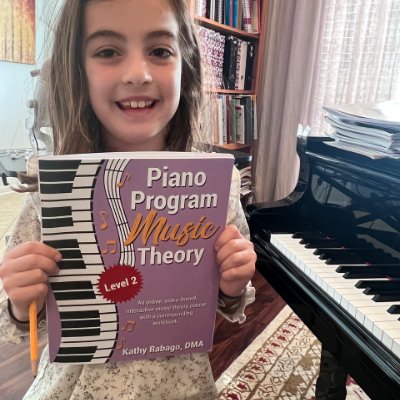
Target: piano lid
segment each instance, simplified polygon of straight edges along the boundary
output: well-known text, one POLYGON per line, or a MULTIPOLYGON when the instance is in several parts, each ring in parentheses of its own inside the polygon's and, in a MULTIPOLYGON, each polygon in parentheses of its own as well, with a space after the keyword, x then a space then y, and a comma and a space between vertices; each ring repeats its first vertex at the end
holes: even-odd
POLYGON ((298 152, 300 159, 300 170, 298 183, 292 193, 285 199, 270 203, 256 203, 248 207, 247 212, 252 221, 257 221, 256 216, 268 213, 268 226, 270 230, 295 231, 300 224, 303 231, 309 224, 310 230, 319 229, 332 232, 348 232, 373 242, 380 248, 388 248, 400 258, 400 234, 400 160, 390 159, 374 159, 326 145, 332 139, 320 137, 300 137, 298 141, 298 152))

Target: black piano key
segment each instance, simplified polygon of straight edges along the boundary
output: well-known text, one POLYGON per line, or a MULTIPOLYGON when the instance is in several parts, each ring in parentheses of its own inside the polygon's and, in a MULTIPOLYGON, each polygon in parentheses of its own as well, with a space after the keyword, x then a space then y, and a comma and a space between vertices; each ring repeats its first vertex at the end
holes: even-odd
POLYGON ((90 319, 86 320, 77 320, 61 321, 61 327, 64 328, 81 328, 100 327, 100 319, 90 319))
POLYGON ((363 293, 367 295, 395 295, 399 294, 399 289, 393 289, 387 288, 389 289, 381 288, 373 288, 367 287, 369 288, 364 289, 363 293))
POLYGON ((59 356, 60 355, 69 354, 93 354, 97 351, 97 346, 74 347, 63 347, 61 346, 58 351, 59 356))
POLYGON ((294 238, 304 239, 306 238, 310 239, 312 238, 316 239, 321 238, 329 238, 326 234, 318 231, 305 231, 303 232, 296 232, 291 236, 294 238))
POLYGON ((74 250, 70 249, 66 250, 59 250, 62 256, 62 259, 81 259, 84 257, 79 249, 74 250))
POLYGON ((321 248, 337 248, 341 247, 340 243, 332 239, 324 239, 318 238, 316 239, 312 238, 310 239, 304 239, 300 240, 300 244, 304 244, 304 247, 312 249, 312 248, 316 249, 321 248))
POLYGON ((42 207, 41 209, 42 217, 45 218, 63 217, 72 215, 72 210, 71 206, 65 206, 63 207, 42 207))
POLYGON ((79 249, 79 244, 77 240, 75 239, 62 239, 58 240, 48 240, 44 241, 44 243, 54 248, 59 249, 79 249))
POLYGON ((60 311, 60 318, 61 320, 66 319, 88 319, 95 318, 99 319, 100 318, 100 314, 98 310, 89 310, 87 311, 60 311))
MULTIPOLYGON (((76 176, 76 171, 58 171, 57 174, 57 179, 58 177, 60 181, 70 182, 74 181, 74 180, 76 176)), ((40 174, 40 180, 43 182, 55 182, 55 172, 53 171, 48 171, 50 172, 45 171, 41 171, 40 174)))
POLYGON ((388 310, 389 313, 392 314, 400 314, 400 306, 398 305, 392 305, 388 310))
POLYGON ((72 217, 65 217, 63 218, 59 218, 49 219, 43 218, 42 221, 42 227, 45 228, 54 228, 65 227, 69 227, 73 226, 73 221, 72 217))
POLYGON ((70 330, 66 329, 62 329, 61 336, 63 337, 67 337, 94 336, 100 336, 100 328, 96 329, 74 329, 70 330))
POLYGON ((91 291, 54 291, 54 295, 56 300, 81 300, 94 299, 97 297, 96 296, 92 289, 91 291))
POLYGON ((47 159, 48 160, 39 159, 39 163, 41 171, 42 170, 47 170, 47 174, 48 173, 53 175, 50 175, 54 177, 55 171, 62 170, 77 170, 80 164, 81 164, 81 160, 64 160, 61 162, 57 162, 47 159))
POLYGON ((348 279, 352 279, 375 278, 400 278, 400 270, 394 271, 389 271, 384 269, 376 268, 372 268, 365 266, 362 268, 351 269, 350 270, 351 266, 347 266, 347 270, 342 268, 341 271, 335 270, 338 272, 344 272, 343 278, 348 279))
POLYGON ((331 254, 331 255, 324 254, 318 256, 321 260, 325 260, 326 264, 359 264, 363 262, 365 261, 361 258, 361 257, 347 253, 348 254, 341 254, 339 253, 335 255, 331 254))
POLYGON ((54 291, 67 290, 76 290, 89 289, 93 290, 93 285, 91 281, 85 281, 83 280, 79 281, 74 281, 54 282, 49 283, 54 291))
POLYGON ((40 193, 45 194, 52 194, 71 193, 72 191, 73 183, 64 182, 60 183, 53 183, 47 184, 41 181, 40 186, 40 193))
POLYGON ((393 260, 395 259, 390 255, 378 249, 373 248, 352 248, 343 247, 339 248, 320 248, 315 250, 313 254, 325 254, 332 255, 348 253, 362 257, 366 259, 370 258, 371 256, 375 258, 379 258, 379 262, 383 263, 386 259, 393 260))
POLYGON ((372 263, 376 262, 381 263, 396 263, 399 261, 386 253, 380 254, 379 255, 379 251, 366 251, 359 254, 355 251, 346 249, 318 249, 313 252, 321 259, 329 260, 328 264, 353 264, 372 263))
POLYGON ((54 362, 65 363, 82 363, 89 362, 93 359, 93 355, 89 355, 85 356, 81 355, 72 356, 66 355, 57 355, 55 358, 54 362))
POLYGON ((73 269, 86 269, 86 265, 83 260, 61 260, 57 262, 58 267, 62 270, 73 269))
POLYGON ((383 294, 379 293, 381 294, 377 294, 372 297, 372 300, 376 302, 395 302, 400 301, 400 293, 394 294, 383 294))
POLYGON ((400 291, 400 281, 396 280, 384 280, 386 281, 380 280, 360 280, 354 285, 358 288, 368 288, 380 290, 381 289, 396 289, 400 291))

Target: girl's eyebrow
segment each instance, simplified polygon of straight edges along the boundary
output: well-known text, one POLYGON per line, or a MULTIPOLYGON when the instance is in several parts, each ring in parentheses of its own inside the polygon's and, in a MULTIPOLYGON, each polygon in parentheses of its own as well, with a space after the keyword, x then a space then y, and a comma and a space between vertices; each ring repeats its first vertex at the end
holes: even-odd
POLYGON ((85 42, 86 46, 89 42, 99 38, 113 38, 121 40, 126 40, 124 36, 121 34, 117 32, 110 30, 99 30, 97 31, 96 31, 91 34, 86 38, 85 42))
MULTIPOLYGON (((115 31, 111 30, 98 30, 93 33, 87 37, 85 41, 86 45, 91 41, 100 38, 114 38, 119 40, 126 41, 125 36, 115 31)), ((168 30, 155 30, 157 31, 152 31, 145 35, 147 39, 153 39, 162 37, 166 37, 171 39, 176 40, 176 35, 172 32, 168 30)))
POLYGON ((148 39, 151 39, 161 37, 165 37, 170 38, 174 40, 176 40, 176 35, 172 32, 168 30, 156 30, 158 31, 154 31, 150 32, 146 35, 148 39))

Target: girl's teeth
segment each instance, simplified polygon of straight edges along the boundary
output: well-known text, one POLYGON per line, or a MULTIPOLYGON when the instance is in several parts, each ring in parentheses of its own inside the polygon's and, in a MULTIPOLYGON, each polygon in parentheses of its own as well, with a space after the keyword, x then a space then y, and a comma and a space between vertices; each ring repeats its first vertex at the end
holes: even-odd
POLYGON ((149 107, 152 105, 152 101, 131 101, 127 103, 124 103, 124 105, 133 109, 138 108, 142 108, 149 107))

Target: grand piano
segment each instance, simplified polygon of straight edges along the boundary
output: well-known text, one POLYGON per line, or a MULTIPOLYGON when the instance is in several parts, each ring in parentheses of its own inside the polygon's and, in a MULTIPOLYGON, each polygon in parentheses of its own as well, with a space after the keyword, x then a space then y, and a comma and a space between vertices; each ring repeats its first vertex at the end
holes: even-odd
POLYGON ((372 400, 400 400, 400 160, 390 159, 374 160, 358 154, 339 149, 329 145, 330 138, 312 137, 299 137, 297 151, 300 158, 300 170, 297 186, 288 197, 276 202, 250 204, 246 210, 252 239, 258 256, 257 269, 269 282, 322 343, 321 372, 317 382, 316 399, 344 399, 346 395, 345 384, 347 374, 351 375, 372 400))

